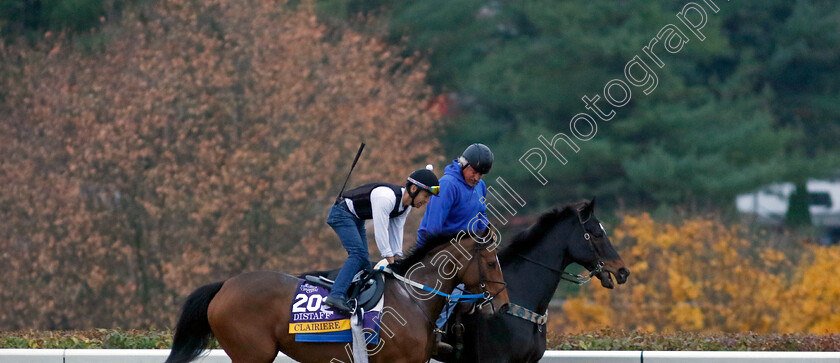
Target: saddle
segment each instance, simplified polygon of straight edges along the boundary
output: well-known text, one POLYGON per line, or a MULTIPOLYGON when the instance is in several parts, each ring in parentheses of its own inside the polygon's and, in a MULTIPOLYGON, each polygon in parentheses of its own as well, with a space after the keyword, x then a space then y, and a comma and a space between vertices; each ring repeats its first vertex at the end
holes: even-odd
MULTIPOLYGON (((385 280, 382 272, 374 270, 369 266, 354 276, 347 294, 349 300, 357 300, 357 306, 362 307, 365 311, 369 311, 375 307, 382 296, 384 292, 385 280)), ((312 272, 299 276, 311 284, 320 286, 330 290, 332 287, 340 269, 335 270, 312 272)))

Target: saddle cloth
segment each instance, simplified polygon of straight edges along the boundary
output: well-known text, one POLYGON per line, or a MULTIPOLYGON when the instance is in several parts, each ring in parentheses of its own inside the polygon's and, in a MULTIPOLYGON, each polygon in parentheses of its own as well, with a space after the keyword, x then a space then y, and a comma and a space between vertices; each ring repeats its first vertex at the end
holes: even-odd
MULTIPOLYGON (((304 280, 300 281, 297 287, 291 308, 289 329, 289 333, 295 335, 295 342, 352 342, 350 315, 323 303, 329 293, 328 287, 332 281, 307 275, 304 280)), ((364 301, 360 307, 364 313, 362 327, 365 334, 365 341, 369 344, 378 344, 379 321, 384 301, 383 287, 377 281, 364 290, 371 290, 377 292, 365 294, 365 298, 373 301, 364 301)))

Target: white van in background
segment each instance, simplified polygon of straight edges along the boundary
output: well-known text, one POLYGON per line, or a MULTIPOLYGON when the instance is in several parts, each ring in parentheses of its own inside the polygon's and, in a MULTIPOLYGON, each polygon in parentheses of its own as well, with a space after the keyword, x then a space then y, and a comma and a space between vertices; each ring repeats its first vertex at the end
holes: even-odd
MULTIPOLYGON (((736 197, 736 207, 742 215, 752 216, 756 222, 772 225, 780 225, 784 223, 790 196, 795 190, 794 183, 777 183, 762 188, 752 193, 741 194, 736 197)), ((810 212, 813 226, 825 227, 827 231, 826 240, 822 243, 837 243, 840 238, 840 179, 824 180, 809 179, 806 185, 810 198, 810 212)))

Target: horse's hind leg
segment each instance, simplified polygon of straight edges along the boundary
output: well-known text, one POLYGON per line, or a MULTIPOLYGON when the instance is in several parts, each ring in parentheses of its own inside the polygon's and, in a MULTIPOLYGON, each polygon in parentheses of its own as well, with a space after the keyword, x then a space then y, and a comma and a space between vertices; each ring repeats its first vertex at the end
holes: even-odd
POLYGON ((228 333, 216 337, 220 344, 232 361, 232 363, 269 363, 273 362, 277 354, 275 343, 272 337, 268 335, 239 332, 238 336, 232 336, 228 333))
POLYGON ((271 363, 277 355, 277 343, 275 339, 274 328, 276 322, 270 317, 272 301, 270 297, 260 296, 256 288, 246 289, 242 287, 242 277, 236 277, 227 281, 208 307, 208 321, 216 339, 234 363, 271 363))

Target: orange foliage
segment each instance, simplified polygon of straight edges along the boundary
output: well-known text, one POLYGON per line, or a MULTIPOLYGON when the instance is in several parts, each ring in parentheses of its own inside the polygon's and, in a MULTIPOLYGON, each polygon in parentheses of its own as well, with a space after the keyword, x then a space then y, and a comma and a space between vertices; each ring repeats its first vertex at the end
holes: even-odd
POLYGON ((830 247, 811 247, 810 250, 815 257, 813 262, 804 265, 797 270, 795 277, 796 283, 786 292, 785 297, 791 306, 780 312, 779 320, 786 332, 807 332, 815 334, 823 334, 827 332, 840 332, 840 283, 837 278, 840 273, 840 249, 836 246, 830 247))
POLYGON ((772 333, 777 332, 802 332, 815 333, 840 332, 840 280, 833 277, 840 274, 840 249, 836 247, 788 247, 785 252, 773 248, 768 241, 751 241, 744 237, 737 226, 729 227, 713 220, 698 218, 687 220, 680 226, 655 222, 647 213, 636 216, 626 215, 611 239, 632 272, 630 280, 612 291, 606 290, 596 284, 586 287, 580 296, 567 299, 563 307, 563 313, 552 316, 552 327, 559 332, 572 332, 590 330, 606 326, 622 329, 649 331, 707 331, 772 333))
MULTIPOLYGON (((360 141, 369 144, 350 184, 379 180, 400 183, 413 168, 441 161, 434 132, 440 121, 423 108, 431 92, 424 83, 427 66, 421 59, 406 58, 382 41, 348 31, 327 42, 327 29, 317 22, 312 0, 292 6, 283 1, 161 0, 103 30, 110 39, 102 52, 86 52, 63 37, 52 37, 34 48, 24 45, 0 46, 0 186, 0 277, 0 329, 171 326, 184 296, 200 285, 253 269, 304 270, 336 266, 347 256, 324 221, 360 141)), ((409 223, 415 225, 422 214, 415 213, 409 223)))

